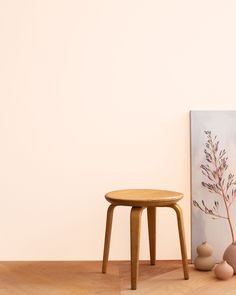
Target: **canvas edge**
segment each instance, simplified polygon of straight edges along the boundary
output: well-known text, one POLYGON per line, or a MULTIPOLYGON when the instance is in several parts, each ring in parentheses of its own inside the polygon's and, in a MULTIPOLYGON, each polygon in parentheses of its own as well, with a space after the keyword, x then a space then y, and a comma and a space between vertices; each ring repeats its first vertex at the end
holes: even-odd
POLYGON ((190 137, 189 136, 190 148, 190 224, 191 222, 190 231, 190 258, 192 264, 193 262, 193 257, 192 253, 193 247, 192 238, 193 232, 192 215, 192 200, 193 196, 192 195, 192 115, 193 111, 191 109, 189 112, 189 123, 190 127, 189 131, 190 137))

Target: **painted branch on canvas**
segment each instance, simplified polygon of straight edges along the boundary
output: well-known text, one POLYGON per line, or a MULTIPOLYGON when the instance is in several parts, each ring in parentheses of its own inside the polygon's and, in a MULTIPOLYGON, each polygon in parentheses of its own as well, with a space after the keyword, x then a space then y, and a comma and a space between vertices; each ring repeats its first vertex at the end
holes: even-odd
POLYGON ((204 150, 205 158, 206 162, 200 166, 202 174, 205 176, 206 180, 201 182, 202 186, 218 198, 214 199, 213 205, 210 209, 205 203, 203 199, 200 204, 197 200, 193 200, 193 205, 206 214, 211 216, 213 219, 218 218, 227 220, 229 226, 232 242, 235 242, 235 238, 234 231, 232 224, 231 217, 230 208, 235 199, 236 195, 236 182, 234 174, 231 173, 227 174, 228 164, 227 165, 228 159, 225 149, 219 149, 219 145, 220 143, 216 135, 212 135, 211 131, 205 131, 207 139, 204 150), (219 212, 219 207, 220 205, 219 200, 222 202, 225 209, 225 214, 222 216, 219 212))
POLYGON ((236 240, 236 111, 191 111, 191 169, 192 219, 192 261, 196 256, 196 247, 204 241, 206 241, 213 246, 215 258, 221 262, 223 253, 228 245, 236 240))

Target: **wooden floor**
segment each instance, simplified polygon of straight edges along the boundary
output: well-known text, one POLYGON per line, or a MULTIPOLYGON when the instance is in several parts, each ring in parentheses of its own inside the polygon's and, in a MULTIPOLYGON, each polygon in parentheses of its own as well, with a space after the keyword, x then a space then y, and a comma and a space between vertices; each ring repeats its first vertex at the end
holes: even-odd
POLYGON ((196 294, 207 295, 229 295, 236 294, 236 275, 228 281, 219 281, 215 279, 213 272, 198 272, 190 265, 190 281, 183 280, 183 274, 180 261, 157 261, 156 266, 151 266, 146 262, 141 262, 138 289, 135 291, 130 290, 130 266, 129 262, 110 262, 108 266, 108 274, 101 274, 101 262, 4 262, 0 263, 0 295, 91 295, 112 295, 114 294, 131 295, 145 294, 152 295, 184 295, 196 294))

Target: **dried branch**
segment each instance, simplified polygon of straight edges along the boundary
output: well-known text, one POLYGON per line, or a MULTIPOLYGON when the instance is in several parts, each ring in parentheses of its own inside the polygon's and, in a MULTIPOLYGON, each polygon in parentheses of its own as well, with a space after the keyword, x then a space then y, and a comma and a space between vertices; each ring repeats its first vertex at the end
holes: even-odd
POLYGON ((207 207, 202 199, 203 208, 197 201, 194 200, 193 203, 194 206, 198 208, 203 212, 208 215, 214 216, 216 218, 220 218, 227 219, 227 217, 225 216, 220 215, 217 211, 216 213, 216 209, 217 208, 213 207, 213 210, 208 208, 207 207))
POLYGON ((234 174, 229 173, 227 177, 226 175, 228 167, 227 163, 228 159, 225 149, 219 151, 219 140, 217 140, 217 136, 213 137, 211 131, 205 131, 207 139, 204 150, 205 157, 206 163, 200 166, 203 177, 207 178, 207 182, 202 181, 202 186, 207 189, 211 193, 216 194, 223 202, 226 212, 226 216, 222 216, 219 212, 219 203, 215 200, 215 204, 212 209, 208 208, 205 204, 203 200, 201 206, 197 201, 193 200, 193 205, 199 209, 206 214, 215 217, 220 218, 227 219, 230 229, 233 243, 234 241, 234 235, 229 208, 236 199, 236 188, 233 187, 236 185, 236 180, 234 174))

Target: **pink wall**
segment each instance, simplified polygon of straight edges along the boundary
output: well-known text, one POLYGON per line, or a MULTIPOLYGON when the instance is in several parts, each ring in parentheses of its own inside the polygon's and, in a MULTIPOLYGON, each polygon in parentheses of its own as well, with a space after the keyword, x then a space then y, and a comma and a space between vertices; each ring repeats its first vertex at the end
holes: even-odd
MULTIPOLYGON (((31 1, 3 0, 0 4, 0 153, 0 222, 1 226, 0 251, 0 260, 74 260, 101 259, 107 204, 102 196, 106 191, 121 188, 154 188, 171 189, 183 192, 186 198, 181 202, 184 213, 188 247, 190 251, 190 192, 189 127, 188 113, 190 109, 236 109, 236 41, 235 37, 236 19, 236 1, 188 1, 92 0, 88 1, 56 0, 31 1)), ((159 209, 157 217, 158 259, 180 258, 180 254, 175 215, 168 209, 159 209)), ((111 259, 129 259, 129 208, 119 208, 115 215, 111 254, 111 259)), ((144 217, 142 234, 141 259, 148 259, 148 248, 146 222, 144 217)))

